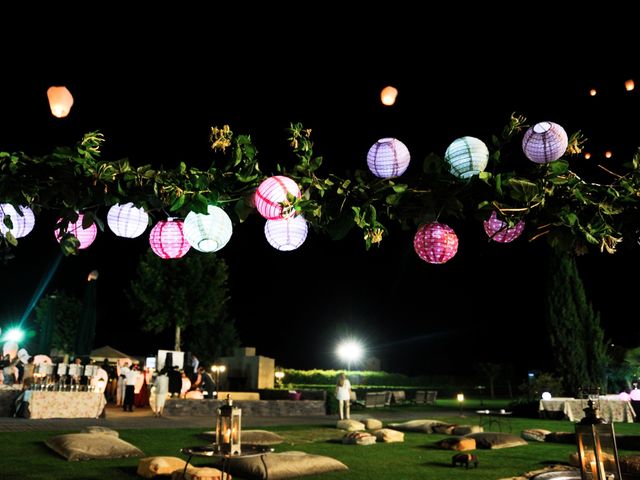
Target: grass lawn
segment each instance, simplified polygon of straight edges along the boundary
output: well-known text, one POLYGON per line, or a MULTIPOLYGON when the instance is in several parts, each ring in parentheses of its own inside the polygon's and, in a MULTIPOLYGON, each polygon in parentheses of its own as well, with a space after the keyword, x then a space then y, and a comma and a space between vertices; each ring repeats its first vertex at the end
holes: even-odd
MULTIPOLYGON (((367 446, 342 445, 336 442, 342 435, 339 431, 326 424, 321 425, 271 427, 267 429, 285 436, 286 442, 275 448, 277 452, 296 450, 333 457, 349 466, 349 470, 306 477, 310 480, 328 480, 332 479, 367 480, 373 478, 400 478, 404 480, 447 480, 462 475, 473 480, 494 480, 519 474, 551 464, 566 462, 570 453, 576 452, 576 446, 547 443, 531 443, 527 446, 497 450, 476 450, 480 464, 478 469, 465 470, 451 467, 451 457, 455 452, 436 449, 433 443, 447 436, 415 433, 406 433, 404 443, 378 444, 367 446)), ((141 478, 135 474, 138 459, 97 460, 80 462, 67 462, 45 446, 43 440, 62 432, 18 432, 14 433, 0 433, 2 452, 0 456, 0 477, 4 480, 30 479, 109 480, 141 478)), ((179 452, 181 447, 207 444, 199 435, 201 429, 162 429, 132 430, 122 429, 120 433, 121 438, 139 447, 148 455, 166 455, 184 458, 179 452)), ((574 431, 573 424, 567 421, 512 418, 511 423, 513 433, 518 434, 524 428, 544 428, 554 431, 574 431)), ((617 434, 640 434, 640 424, 616 424, 617 434)), ((464 418, 450 417, 441 420, 461 424, 477 423, 477 417, 469 415, 464 418)), ((206 464, 206 459, 195 459, 194 464, 206 464)), ((621 455, 636 453, 622 451, 621 455)))

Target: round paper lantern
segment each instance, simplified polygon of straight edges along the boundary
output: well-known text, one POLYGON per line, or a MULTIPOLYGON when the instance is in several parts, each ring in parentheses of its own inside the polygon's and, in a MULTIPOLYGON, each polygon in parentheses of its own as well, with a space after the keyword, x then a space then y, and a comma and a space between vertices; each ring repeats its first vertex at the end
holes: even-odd
POLYGON ((270 245, 280 251, 290 251, 296 249, 302 245, 306 239, 308 231, 308 226, 306 220, 301 216, 297 216, 292 218, 277 220, 267 220, 264 229, 265 237, 270 245))
POLYGON ((381 92, 381 102, 386 106, 391 106, 395 104, 396 98, 398 94, 398 90, 392 86, 386 86, 381 92))
POLYGON ((141 206, 140 209, 130 202, 123 205, 117 204, 112 206, 108 212, 107 217, 107 221, 108 225, 115 235, 126 238, 135 238, 139 236, 146 230, 148 223, 148 215, 141 206))
POLYGON ((423 225, 418 230, 414 238, 414 248, 419 257, 426 262, 434 264, 441 264, 446 262, 452 258, 456 254, 458 247, 458 239, 454 231, 447 225, 435 222, 423 225))
POLYGON ((52 86, 47 91, 47 95, 52 113, 55 117, 60 118, 66 117, 69 113, 74 101, 72 95, 66 87, 62 86, 52 86))
POLYGON ((0 204, 0 234, 5 235, 9 230, 15 238, 21 238, 29 234, 33 229, 35 222, 35 217, 32 210, 26 206, 19 206, 20 213, 19 214, 11 204, 0 204), (4 223, 4 218, 7 214, 10 218, 13 226, 10 230, 4 223))
POLYGON ((388 178, 397 177, 403 174, 408 168, 410 161, 410 154, 408 148, 400 141, 394 138, 384 138, 377 141, 369 150, 367 156, 367 163, 370 170, 374 175, 380 178, 388 178))
POLYGON ((484 224, 484 230, 491 240, 501 243, 507 243, 511 242, 520 236, 523 231, 525 226, 525 222, 521 220, 513 227, 509 228, 507 223, 497 218, 497 213, 493 211, 489 219, 483 222, 484 224))
POLYGON ((522 143, 522 148, 528 159, 536 163, 548 163, 557 160, 562 157, 566 150, 568 145, 568 138, 564 129, 559 125, 552 122, 540 122, 528 129, 523 138, 522 143))
POLYGON ((618 396, 620 400, 624 401, 628 401, 632 399, 631 398, 630 394, 624 391, 622 392, 620 392, 618 396))
POLYGON ((640 391, 638 388, 634 388, 630 393, 630 399, 634 401, 640 401, 640 391))
POLYGON ((541 396, 542 398, 542 400, 551 400, 552 398, 552 396, 550 392, 545 392, 547 391, 543 392, 541 396))
MULTIPOLYGON (((97 228, 94 222, 86 229, 82 227, 82 223, 84 215, 79 213, 78 220, 74 223, 68 223, 67 226, 66 232, 76 237, 80 241, 79 249, 85 249, 91 245, 95 239, 97 234, 97 228)), ((56 239, 59 243, 62 235, 60 229, 56 229, 55 234, 56 239)))
POLYGON ((450 166, 451 173, 461 179, 466 179, 472 176, 477 175, 482 171, 484 171, 488 163, 489 153, 487 146, 480 140, 474 137, 466 136, 457 139, 449 145, 445 153, 445 160, 450 166))
POLYGON ((184 223, 184 235, 188 243, 197 250, 203 252, 214 252, 219 250, 227 244, 231 237, 233 229, 231 220, 224 210, 220 207, 209 205, 207 209, 208 214, 199 214, 191 211, 186 217, 184 223))
POLYGON ((256 209, 262 216, 268 220, 273 220, 280 219, 288 215, 288 211, 283 213, 281 203, 287 201, 287 193, 299 198, 302 196, 299 188, 295 181, 285 176, 274 176, 266 179, 259 185, 254 197, 256 209))
POLYGON ((176 258, 180 258, 186 254, 191 247, 184 237, 183 232, 183 220, 171 219, 165 221, 159 221, 151 230, 149 236, 150 245, 154 253, 164 259, 176 258))

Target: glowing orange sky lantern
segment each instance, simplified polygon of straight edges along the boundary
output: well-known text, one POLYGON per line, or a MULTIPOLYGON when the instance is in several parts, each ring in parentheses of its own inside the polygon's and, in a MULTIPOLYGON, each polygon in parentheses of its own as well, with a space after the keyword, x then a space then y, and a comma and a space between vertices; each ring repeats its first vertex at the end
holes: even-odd
POLYGON ((635 86, 634 80, 632 79, 630 79, 625 81, 625 87, 626 91, 630 91, 634 90, 635 86))
POLYGON ((381 97, 381 102, 386 106, 391 106, 395 104, 396 98, 398 94, 398 90, 392 86, 388 86, 382 89, 380 97, 381 97))
POLYGON ((63 118, 68 115, 74 102, 73 97, 67 88, 63 86, 52 86, 47 91, 47 95, 52 115, 58 118, 63 118))
POLYGON ((590 89, 589 93, 590 97, 591 95, 592 97, 597 95, 597 90, 595 88, 591 88, 593 89, 590 89))
POLYGON ((608 159, 612 158, 613 154, 612 152, 613 151, 607 150, 604 155, 606 159, 607 158, 608 159))

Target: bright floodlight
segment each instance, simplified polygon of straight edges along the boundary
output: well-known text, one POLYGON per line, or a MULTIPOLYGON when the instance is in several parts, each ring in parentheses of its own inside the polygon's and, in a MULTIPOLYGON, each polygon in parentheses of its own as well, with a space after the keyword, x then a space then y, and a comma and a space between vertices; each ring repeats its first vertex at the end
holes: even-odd
POLYGON ((349 340, 341 342, 337 347, 336 352, 338 357, 347 362, 348 368, 349 370, 352 362, 357 362, 362 357, 363 353, 363 348, 360 342, 353 340, 349 340))
POLYGON ((20 329, 15 327, 10 329, 5 333, 4 338, 5 341, 21 342, 24 337, 24 332, 20 329))

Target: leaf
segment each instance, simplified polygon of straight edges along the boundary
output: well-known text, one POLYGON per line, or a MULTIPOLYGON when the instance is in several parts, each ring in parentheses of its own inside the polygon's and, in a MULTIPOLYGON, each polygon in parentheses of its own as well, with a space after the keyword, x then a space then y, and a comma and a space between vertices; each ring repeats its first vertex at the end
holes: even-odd
POLYGON ((186 196, 182 195, 178 197, 177 197, 171 205, 169 210, 173 212, 179 209, 184 205, 185 201, 185 197, 186 196))
POLYGON ((399 185, 394 185, 393 188, 394 192, 398 193, 402 193, 406 191, 408 187, 408 185, 404 184, 397 184, 399 185))
POLYGON ((4 235, 8 243, 14 247, 18 245, 18 241, 17 240, 11 232, 12 231, 7 231, 4 235))
POLYGON ((563 159, 559 159, 548 164, 551 174, 556 175, 563 175, 569 171, 569 162, 563 159))
POLYGON ((248 217, 255 209, 248 205, 243 197, 236 202, 234 206, 234 210, 238 218, 241 223, 245 221, 248 217))

